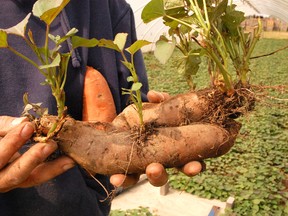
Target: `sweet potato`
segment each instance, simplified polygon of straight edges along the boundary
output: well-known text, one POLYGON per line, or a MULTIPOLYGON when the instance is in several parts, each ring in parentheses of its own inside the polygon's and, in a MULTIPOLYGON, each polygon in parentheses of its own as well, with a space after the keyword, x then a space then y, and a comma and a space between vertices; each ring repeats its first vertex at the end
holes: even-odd
MULTIPOLYGON (((162 164, 166 167, 178 167, 183 165, 190 161, 201 160, 208 158, 220 156, 228 152, 233 145, 236 137, 235 133, 230 133, 217 125, 205 124, 196 124, 184 126, 159 128, 155 129, 155 133, 148 135, 144 141, 140 142, 135 138, 133 138, 130 131, 118 131, 111 128, 107 131, 97 130, 90 124, 85 124, 74 120, 67 120, 58 136, 57 140, 61 150, 71 157, 79 164, 91 173, 109 174, 124 173, 143 173, 148 164, 154 162, 158 162, 162 164)), ((233 132, 238 132, 240 126, 236 124, 233 132)))
MULTIPOLYGON (((214 100, 211 93, 206 92, 203 94, 189 93, 173 97, 161 103, 157 104, 146 103, 143 110, 144 120, 146 127, 145 134, 138 135, 138 116, 132 104, 129 106, 111 123, 103 123, 99 122, 94 124, 87 122, 76 121, 68 117, 61 130, 55 138, 57 141, 61 150, 72 158, 79 164, 91 173, 111 174, 120 173, 143 173, 147 165, 154 162, 158 162, 162 164, 166 167, 178 167, 183 165, 190 161, 203 159, 220 156, 228 152, 233 145, 240 128, 240 124, 229 118, 230 112, 228 116, 223 112, 224 118, 219 112, 218 107, 212 106, 214 100), (215 119, 220 118, 222 124, 210 123, 211 116, 214 118, 213 108, 217 114, 215 119), (98 130, 99 123, 105 130, 98 130)), ((48 131, 53 122, 53 118, 43 118, 41 124, 44 129, 43 131, 48 131)))
POLYGON ((116 116, 116 108, 114 102, 113 97, 109 88, 108 84, 105 79, 100 73, 100 72, 96 70, 92 67, 87 66, 87 70, 86 71, 84 80, 83 99, 83 104, 82 119, 83 121, 98 122, 98 121, 103 122, 111 122, 116 116))
MULTIPOLYGON (((177 126, 194 122, 197 122, 201 120, 207 111, 207 109, 209 102, 206 98, 197 95, 196 93, 192 92, 188 93, 175 96, 161 103, 143 103, 143 112, 144 122, 148 123, 149 122, 157 125, 158 126, 177 126)), ((113 125, 120 128, 128 129, 139 125, 139 119, 137 116, 137 111, 133 105, 130 105, 121 113, 113 120, 113 125)))

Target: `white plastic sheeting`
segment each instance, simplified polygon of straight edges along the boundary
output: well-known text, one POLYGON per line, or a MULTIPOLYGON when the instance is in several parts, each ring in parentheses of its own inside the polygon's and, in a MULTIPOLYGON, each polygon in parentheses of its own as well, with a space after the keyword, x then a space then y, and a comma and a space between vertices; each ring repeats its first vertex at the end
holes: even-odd
POLYGON ((141 16, 142 11, 145 6, 151 0, 126 0, 131 6, 134 12, 135 21, 136 25, 136 30, 138 39, 141 39, 146 40, 152 42, 152 44, 144 47, 142 49, 143 52, 151 51, 155 48, 155 44, 153 42, 157 41, 161 35, 162 35, 166 33, 168 29, 163 23, 162 19, 158 19, 148 23, 148 24, 143 23, 141 16))
POLYGON ((237 10, 241 10, 247 15, 252 15, 256 14, 257 15, 272 16, 280 19, 286 22, 288 22, 288 0, 233 0, 233 4, 234 2, 238 6, 237 10))
MULTIPOLYGON (((231 0, 237 5, 237 9, 244 12, 246 16, 250 16, 254 15, 267 17, 268 16, 272 16, 280 19, 288 23, 288 0, 231 0)), ((159 37, 167 32, 167 28, 163 25, 162 19, 155 20, 147 24, 144 24, 141 18, 141 14, 144 7, 151 0, 126 0, 131 6, 134 12, 136 27, 137 35, 138 39, 143 39, 147 40, 151 42, 155 42, 159 37)), ((154 49, 154 44, 152 44, 143 48, 143 51, 150 51, 154 49)))

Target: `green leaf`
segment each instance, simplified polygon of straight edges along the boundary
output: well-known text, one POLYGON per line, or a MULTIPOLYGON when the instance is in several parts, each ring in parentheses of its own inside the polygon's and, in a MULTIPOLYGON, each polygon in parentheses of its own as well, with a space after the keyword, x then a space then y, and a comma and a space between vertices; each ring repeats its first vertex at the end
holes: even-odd
POLYGON ((48 25, 50 25, 58 15, 63 9, 70 1, 71 0, 39 0, 34 3, 32 11, 34 15, 34 16, 38 17, 48 25))
POLYGON ((0 48, 7 48, 8 47, 7 34, 5 31, 1 30, 0 31, 0 48))
POLYGON ((144 40, 138 40, 131 45, 131 46, 126 49, 131 55, 133 55, 139 50, 143 47, 147 45, 151 44, 151 42, 144 40))
POLYGON ((99 40, 95 39, 96 38, 88 39, 82 37, 76 36, 72 36, 71 39, 71 41, 73 49, 76 49, 78 47, 85 47, 89 48, 90 47, 94 47, 98 45, 99 44, 99 40))
POLYGON ((162 38, 156 42, 156 47, 154 53, 155 57, 161 62, 159 63, 165 64, 169 59, 172 55, 176 46, 176 40, 174 37, 172 41, 170 41, 170 42, 162 38))
POLYGON ((151 0, 144 8, 142 11, 141 17, 144 23, 147 23, 160 17, 162 17, 166 15, 165 11, 164 4, 163 0, 151 0))
POLYGON ((21 22, 14 26, 8 29, 3 30, 8 33, 6 34, 13 34, 18 35, 22 37, 24 37, 25 36, 26 28, 28 22, 31 15, 31 13, 29 13, 21 22))
POLYGON ((122 88, 122 95, 128 95, 132 94, 132 91, 130 89, 122 88))
POLYGON ((216 19, 220 17, 225 13, 228 3, 228 0, 224 0, 220 2, 217 6, 209 15, 211 22, 212 22, 216 19))
POLYGON ((237 36, 238 34, 238 29, 243 21, 245 20, 245 17, 243 12, 234 10, 234 7, 228 7, 226 13, 222 18, 223 25, 227 28, 229 33, 233 36, 237 36))
POLYGON ((131 88, 132 91, 137 91, 141 89, 142 85, 142 83, 138 82, 135 83, 134 82, 131 88))
POLYGON ((134 82, 134 80, 133 76, 129 76, 128 78, 127 76, 127 81, 130 82, 134 82))
POLYGON ((56 57, 51 63, 52 64, 44 65, 39 66, 39 69, 45 69, 59 66, 60 65, 61 57, 59 53, 58 53, 56 57))
POLYGON ((28 95, 27 91, 25 94, 24 92, 23 98, 23 102, 25 107, 29 102, 28 95))
POLYGON ((76 28, 72 28, 66 35, 62 37, 58 35, 56 36, 52 36, 54 35, 49 34, 49 38, 53 40, 56 44, 57 45, 59 45, 64 42, 68 39, 75 35, 78 31, 76 28))
POLYGON ((187 9, 183 6, 178 6, 170 8, 169 8, 165 10, 165 14, 171 16, 175 18, 183 18, 187 16, 187 9))
POLYGON ((118 46, 118 47, 122 52, 124 48, 126 43, 128 34, 126 33, 118 33, 115 37, 113 43, 118 46))
POLYGON ((124 65, 125 66, 126 66, 129 71, 132 71, 134 67, 132 63, 123 61, 121 61, 124 65))
POLYGON ((186 60, 185 69, 185 74, 188 75, 196 75, 200 67, 201 61, 200 54, 199 56, 200 49, 196 49, 198 50, 194 50, 190 51, 186 60))
POLYGON ((99 42, 98 46, 100 47, 104 47, 110 49, 116 50, 117 52, 121 52, 121 51, 118 46, 113 42, 115 41, 104 39, 100 39, 99 42))

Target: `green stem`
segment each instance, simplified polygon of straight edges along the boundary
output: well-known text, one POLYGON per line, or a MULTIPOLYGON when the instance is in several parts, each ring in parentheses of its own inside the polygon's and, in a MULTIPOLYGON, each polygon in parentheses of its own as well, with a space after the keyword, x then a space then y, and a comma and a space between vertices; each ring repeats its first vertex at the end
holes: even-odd
POLYGON ((229 77, 229 72, 227 70, 219 60, 216 54, 212 51, 213 52, 209 52, 210 57, 211 57, 216 64, 218 68, 219 68, 221 73, 223 76, 226 88, 228 89, 226 90, 233 90, 233 86, 230 78, 229 77))
MULTIPOLYGON (((33 65, 34 66, 38 69, 39 69, 38 65, 32 60, 27 57, 19 52, 13 48, 9 46, 6 48, 8 49, 18 56, 22 58, 33 65)), ((40 71, 41 73, 41 70, 40 71)))
POLYGON ((168 15, 166 15, 164 16, 170 19, 178 22, 179 23, 192 29, 195 31, 197 31, 198 33, 202 33, 199 31, 200 30, 194 27, 190 24, 181 20, 168 15))
MULTIPOLYGON (((210 29, 209 26, 209 20, 207 17, 207 25, 205 24, 205 20, 202 15, 197 0, 195 1, 190 0, 190 3, 192 7, 193 12, 195 13, 196 17, 199 22, 201 27, 205 30, 205 34, 204 34, 206 37, 210 29)), ((207 12, 207 8, 205 6, 204 9, 206 9, 205 16, 207 12)), ((203 3, 205 2, 204 0, 203 3)), ((207 16, 208 18, 208 15, 207 16)))
MULTIPOLYGON (((142 101, 141 92, 140 90, 136 90, 136 96, 131 90, 130 94, 131 94, 130 96, 133 102, 137 109, 138 114, 140 122, 140 132, 141 134, 144 126, 143 113, 143 108, 142 101)), ((133 83, 138 83, 139 81, 134 64, 134 55, 131 54, 131 67, 128 68, 133 78, 133 83)), ((121 54, 124 60, 124 62, 129 63, 129 62, 126 57, 123 51, 121 51, 121 54)))
POLYGON ((48 36, 50 31, 50 27, 48 24, 46 27, 45 42, 44 46, 45 52, 45 54, 46 64, 50 63, 49 62, 49 49, 48 45, 49 41, 49 37, 48 36))

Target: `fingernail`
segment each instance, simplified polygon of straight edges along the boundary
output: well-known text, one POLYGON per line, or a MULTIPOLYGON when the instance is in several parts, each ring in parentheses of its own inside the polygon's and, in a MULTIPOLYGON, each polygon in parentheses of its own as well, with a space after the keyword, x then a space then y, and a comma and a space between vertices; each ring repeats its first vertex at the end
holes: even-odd
POLYGON ((159 97, 161 98, 160 101, 161 102, 163 102, 165 98, 163 94, 160 92, 156 92, 159 97))
POLYGON ((12 123, 12 126, 14 126, 18 125, 28 119, 25 117, 19 117, 21 118, 16 118, 12 121, 11 125, 12 123))
POLYGON ((75 166, 75 164, 73 163, 70 163, 63 165, 62 169, 64 170, 68 170, 75 166))
POLYGON ((47 143, 43 143, 44 147, 43 146, 42 152, 46 157, 53 153, 57 148, 57 146, 56 142, 55 142, 51 140, 50 139, 47 143))
POLYGON ((152 178, 157 179, 161 177, 162 176, 162 172, 156 171, 154 172, 152 172, 150 173, 151 177, 154 177, 152 178))
POLYGON ((34 129, 32 125, 28 123, 26 124, 25 124, 21 131, 21 134, 22 138, 26 139, 30 138, 33 133, 34 133, 34 129))

